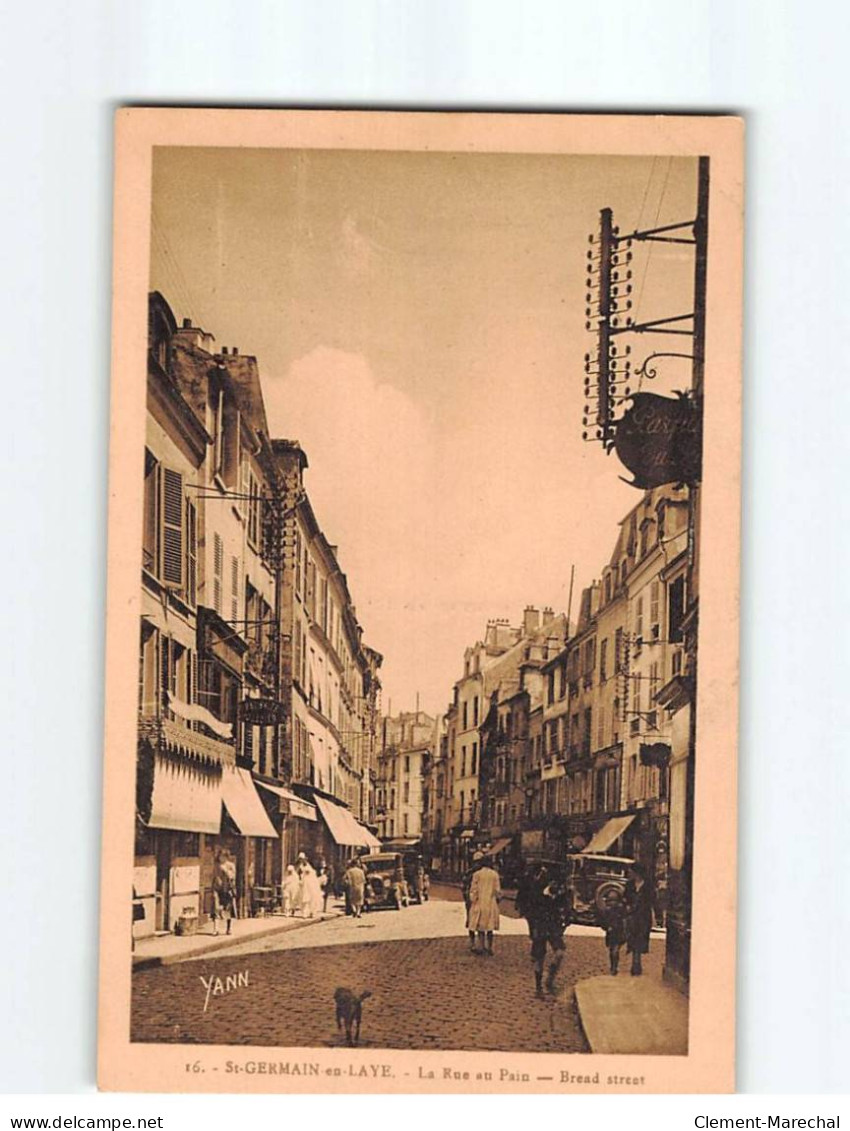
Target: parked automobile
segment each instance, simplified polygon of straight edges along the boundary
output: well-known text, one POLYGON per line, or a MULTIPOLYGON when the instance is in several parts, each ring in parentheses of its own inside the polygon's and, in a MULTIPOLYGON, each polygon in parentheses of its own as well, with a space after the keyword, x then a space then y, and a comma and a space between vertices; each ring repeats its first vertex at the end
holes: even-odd
POLYGON ((601 915, 615 904, 623 900, 630 869, 634 863, 634 859, 600 854, 577 853, 566 856, 566 883, 571 893, 573 920, 589 924, 599 924, 601 915))
POLYGON ((383 907, 400 909, 409 902, 406 887, 402 854, 397 852, 381 852, 361 857, 360 862, 366 874, 364 909, 368 911, 383 907))

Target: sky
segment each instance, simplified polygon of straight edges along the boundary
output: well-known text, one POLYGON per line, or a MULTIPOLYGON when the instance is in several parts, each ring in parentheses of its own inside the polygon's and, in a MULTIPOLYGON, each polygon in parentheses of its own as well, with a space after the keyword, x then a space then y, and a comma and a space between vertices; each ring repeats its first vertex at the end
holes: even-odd
MULTIPOLYGON (((463 668, 463 649, 482 638, 489 618, 520 620, 526 604, 567 611, 571 567, 575 565, 574 618, 581 588, 598 576, 612 553, 620 520, 641 498, 615 457, 582 440, 583 359, 594 343, 585 329, 586 255, 602 207, 611 207, 622 232, 694 218, 697 162, 692 158, 283 150, 159 148, 154 157, 150 287, 161 291, 179 319, 190 317, 224 345, 258 357, 271 435, 299 440, 310 460, 304 483, 327 539, 336 546, 367 642, 381 653, 384 711, 421 708, 436 713, 445 710, 463 668)), ((640 244, 632 265, 636 318, 688 313, 692 308, 693 253, 676 245, 640 244)), ((688 362, 668 358, 645 388, 664 393, 689 383, 688 362)), ((687 351, 686 339, 642 334, 632 345, 637 361, 653 350, 687 351)))

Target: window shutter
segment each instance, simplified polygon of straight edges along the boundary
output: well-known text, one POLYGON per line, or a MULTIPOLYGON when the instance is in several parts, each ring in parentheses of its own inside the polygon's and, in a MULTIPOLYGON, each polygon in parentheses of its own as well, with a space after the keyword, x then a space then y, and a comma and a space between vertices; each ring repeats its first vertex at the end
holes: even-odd
POLYGON ((223 545, 222 540, 219 534, 215 532, 214 537, 213 568, 213 605, 215 612, 221 615, 222 609, 222 583, 223 561, 223 545))
POLYGON ((182 474, 170 468, 163 468, 162 485, 163 502, 162 511, 162 582, 169 587, 182 588, 184 583, 184 498, 182 474))
POLYGON ((239 562, 238 557, 232 555, 231 560, 231 621, 235 623, 238 619, 239 615, 238 599, 239 593, 239 562))
POLYGON ((186 599, 191 606, 195 606, 197 589, 197 512, 195 504, 187 499, 186 505, 186 599))

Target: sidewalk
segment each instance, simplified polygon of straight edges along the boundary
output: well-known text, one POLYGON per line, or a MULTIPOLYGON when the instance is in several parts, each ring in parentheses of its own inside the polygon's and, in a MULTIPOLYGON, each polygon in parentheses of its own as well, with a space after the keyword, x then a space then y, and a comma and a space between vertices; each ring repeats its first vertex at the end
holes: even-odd
POLYGON ((135 949, 132 956, 134 970, 178 962, 263 937, 306 927, 339 917, 344 914, 343 904, 333 904, 323 915, 310 919, 295 918, 278 915, 232 920, 231 934, 227 935, 221 930, 218 935, 213 935, 211 923, 194 935, 182 936, 163 934, 136 940, 135 949))
POLYGON ((626 972, 616 976, 598 976, 577 982, 575 989, 576 1002, 582 1026, 592 1053, 607 1054, 686 1055, 688 1048, 688 1000, 685 995, 655 977, 645 975, 634 978, 626 972))

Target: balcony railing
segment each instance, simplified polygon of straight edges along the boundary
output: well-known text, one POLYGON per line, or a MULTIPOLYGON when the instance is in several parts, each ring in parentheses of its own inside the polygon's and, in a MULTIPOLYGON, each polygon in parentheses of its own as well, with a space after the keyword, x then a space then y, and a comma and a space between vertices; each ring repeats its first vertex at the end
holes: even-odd
POLYGON ((166 718, 158 718, 154 716, 142 716, 139 721, 138 730, 139 738, 148 740, 154 747, 178 751, 191 758, 225 764, 235 764, 235 747, 234 742, 210 737, 198 731, 190 729, 186 724, 166 718))

